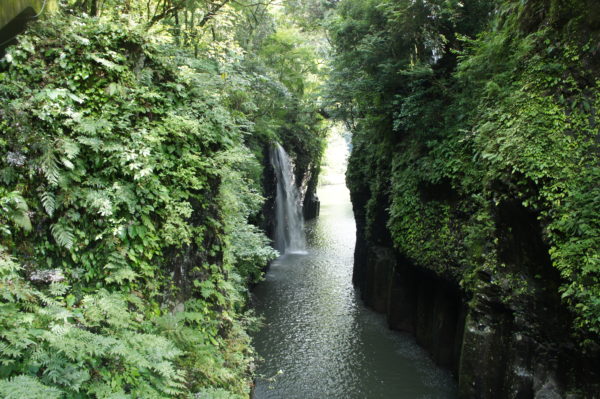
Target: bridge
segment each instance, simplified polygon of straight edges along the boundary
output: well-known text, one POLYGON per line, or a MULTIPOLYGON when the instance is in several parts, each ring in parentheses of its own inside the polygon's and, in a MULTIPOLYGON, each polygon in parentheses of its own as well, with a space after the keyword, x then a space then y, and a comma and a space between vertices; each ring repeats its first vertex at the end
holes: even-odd
POLYGON ((40 14, 51 13, 57 9, 57 0, 0 0, 0 54, 3 50, 3 48, 12 43, 15 36, 23 30, 27 21, 40 14))

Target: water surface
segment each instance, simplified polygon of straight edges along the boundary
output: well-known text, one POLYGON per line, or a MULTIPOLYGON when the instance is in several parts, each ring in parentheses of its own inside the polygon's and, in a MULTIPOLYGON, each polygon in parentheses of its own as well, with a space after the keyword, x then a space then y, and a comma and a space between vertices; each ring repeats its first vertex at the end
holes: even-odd
POLYGON ((255 336, 255 345, 259 354, 263 359, 258 368, 259 377, 253 399, 384 399, 455 398, 455 385, 450 374, 437 368, 426 354, 410 336, 388 330, 383 317, 364 307, 351 283, 355 232, 355 226, 347 189, 342 184, 320 187, 319 194, 322 202, 320 218, 306 223, 308 247, 306 255, 286 255, 274 261, 264 281, 254 291, 257 312, 265 318, 265 325, 255 336))

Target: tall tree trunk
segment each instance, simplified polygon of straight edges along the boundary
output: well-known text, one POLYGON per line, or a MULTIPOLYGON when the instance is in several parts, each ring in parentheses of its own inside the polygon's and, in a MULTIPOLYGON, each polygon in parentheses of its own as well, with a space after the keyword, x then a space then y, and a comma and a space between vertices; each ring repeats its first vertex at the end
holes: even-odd
POLYGON ((181 44, 181 28, 179 16, 179 12, 176 12, 175 15, 175 41, 177 46, 180 46, 181 44))
POLYGON ((90 15, 93 16, 98 16, 99 9, 98 6, 98 0, 90 0, 90 15))

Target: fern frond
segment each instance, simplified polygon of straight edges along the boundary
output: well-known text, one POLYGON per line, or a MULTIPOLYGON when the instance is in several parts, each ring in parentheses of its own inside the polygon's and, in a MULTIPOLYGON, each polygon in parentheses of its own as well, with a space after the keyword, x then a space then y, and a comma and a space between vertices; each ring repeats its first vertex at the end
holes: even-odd
POLYGON ((113 208, 114 206, 112 202, 108 192, 106 190, 102 191, 90 190, 86 196, 86 201, 90 207, 95 209, 102 216, 108 216, 112 215, 114 211, 113 208))
POLYGON ((87 322, 90 326, 105 323, 114 328, 125 328, 129 326, 133 315, 129 312, 127 303, 124 295, 117 293, 110 293, 105 290, 99 290, 96 294, 85 296, 81 304, 84 311, 87 322))
POLYGON ((26 214, 28 213, 20 212, 12 215, 12 219, 15 224, 27 231, 30 231, 32 228, 31 222, 29 216, 26 214))
POLYGON ((118 269, 111 273, 111 275, 105 279, 108 282, 116 282, 117 284, 121 284, 125 281, 135 281, 140 275, 131 269, 132 268, 128 267, 118 269))
POLYGON ((41 160, 41 166, 42 172, 46 178, 50 185, 56 185, 60 177, 60 168, 58 159, 55 153, 54 149, 50 148, 42 155, 41 160))
POLYGON ((108 70, 121 71, 125 68, 124 67, 106 59, 94 54, 93 54, 89 57, 98 63, 104 66, 108 70))
POLYGON ((28 231, 32 228, 28 213, 29 210, 26 202, 19 192, 13 191, 0 197, 0 217, 4 216, 18 226, 28 231))
POLYGON ((55 223, 50 228, 53 236, 56 241, 59 245, 68 249, 72 248, 75 238, 73 233, 65 226, 59 223, 55 223))
POLYGON ((92 137, 81 136, 77 138, 78 142, 85 145, 90 147, 95 151, 97 152, 101 147, 103 143, 100 139, 92 137))
POLYGON ((80 149, 79 145, 75 142, 70 140, 63 140, 62 145, 62 149, 65 154, 67 159, 71 160, 76 157, 79 153, 80 149))
POLYGON ((56 200, 54 194, 50 192, 44 192, 41 196, 41 201, 44 208, 48 215, 52 217, 56 208, 56 200))
POLYGON ((71 362, 61 355, 56 353, 51 353, 49 359, 46 364, 43 373, 42 381, 44 382, 66 387, 72 390, 78 391, 84 383, 90 379, 89 372, 77 364, 71 362))
POLYGON ((25 398, 32 399, 59 399, 63 397, 63 392, 56 388, 47 386, 43 384, 36 378, 24 375, 20 375, 6 380, 0 380, 0 396, 5 399, 21 399, 25 398))

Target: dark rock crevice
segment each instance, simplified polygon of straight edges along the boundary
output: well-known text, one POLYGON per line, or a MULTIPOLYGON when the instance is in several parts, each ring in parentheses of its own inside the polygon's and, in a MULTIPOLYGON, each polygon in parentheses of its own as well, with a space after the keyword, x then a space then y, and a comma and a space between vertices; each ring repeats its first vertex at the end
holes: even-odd
POLYGON ((572 317, 561 303, 558 291, 561 275, 552 267, 537 216, 515 202, 499 204, 496 214, 496 233, 498 237, 499 256, 506 265, 506 273, 519 278, 527 284, 527 291, 520 293, 509 292, 497 281, 500 276, 479 272, 475 289, 468 293, 460 289, 458 281, 436 275, 431 268, 415 264, 388 244, 389 233, 378 235, 386 221, 379 220, 368 223, 365 210, 370 198, 370 192, 351 192, 357 228, 353 281, 365 303, 376 311, 385 314, 390 328, 413 334, 418 343, 428 351, 437 364, 453 372, 458 382, 459 398, 598 398, 598 359, 592 355, 582 354, 570 341, 572 317))
MULTIPOLYGON (((212 223, 208 220, 221 221, 220 209, 216 200, 210 202, 211 206, 204 206, 195 198, 191 198, 192 213, 188 221, 191 227, 209 226, 202 238, 202 243, 194 242, 184 244, 180 246, 172 246, 165 253, 169 271, 172 276, 173 285, 164 296, 167 301, 174 307, 200 294, 194 285, 194 281, 205 281, 212 272, 204 266, 214 265, 220 268, 223 266, 223 257, 222 226, 218 223, 212 223)), ((195 193, 201 198, 214 198, 217 194, 221 181, 219 177, 214 177, 208 180, 210 189, 195 193)))

